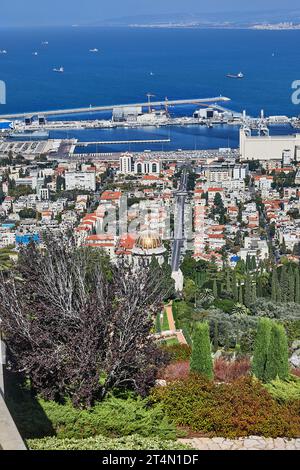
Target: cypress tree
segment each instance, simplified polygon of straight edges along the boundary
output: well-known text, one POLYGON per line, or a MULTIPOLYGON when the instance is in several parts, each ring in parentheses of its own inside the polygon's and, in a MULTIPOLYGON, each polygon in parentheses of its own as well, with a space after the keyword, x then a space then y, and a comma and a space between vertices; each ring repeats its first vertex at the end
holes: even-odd
POLYGON ((231 284, 230 273, 229 269, 227 269, 226 274, 226 291, 229 292, 231 291, 231 284))
POLYGON ((265 381, 269 382, 276 379, 277 377, 282 380, 287 379, 289 374, 288 340, 284 327, 280 324, 276 322, 273 322, 267 356, 265 371, 265 381))
POLYGON ((247 254, 246 259, 246 272, 249 272, 251 269, 251 258, 249 254, 247 254))
POLYGON ((255 256, 252 256, 251 261, 251 266, 252 270, 256 270, 257 269, 257 265, 255 256))
POLYGON ((236 275, 235 271, 233 271, 232 280, 232 293, 234 301, 237 302, 238 300, 238 291, 237 284, 236 275))
POLYGON ((288 296, 288 301, 290 302, 294 302, 295 300, 295 282, 294 271, 291 265, 288 272, 289 285, 288 296))
POLYGON ((217 352, 219 347, 219 338, 218 323, 216 319, 214 322, 214 339, 213 337, 214 352, 217 352))
POLYGON ((213 379, 213 364, 211 352, 211 345, 210 340, 209 325, 207 322, 197 323, 193 336, 193 340, 191 360, 190 367, 192 372, 200 374, 209 379, 213 379))
POLYGON ((257 276, 256 281, 256 290, 257 296, 258 298, 263 297, 262 286, 261 281, 261 277, 259 276, 257 276))
POLYGON ((256 377, 262 381, 264 381, 265 377, 265 371, 267 360, 268 350, 270 339, 272 327, 272 321, 267 318, 260 318, 258 324, 257 332, 254 344, 254 351, 252 365, 252 372, 256 377))
POLYGON ((159 312, 156 316, 156 322, 155 327, 156 333, 161 333, 161 315, 159 312))
POLYGON ((218 297, 218 288, 216 279, 214 279, 213 284, 213 293, 216 300, 218 297))
POLYGON ((247 274, 245 282, 244 300, 244 304, 248 307, 249 307, 253 300, 252 281, 251 276, 248 274, 247 274))
POLYGON ((288 302, 289 288, 289 279, 287 269, 285 265, 282 267, 280 280, 281 294, 281 301, 285 303, 286 302, 288 302))
POLYGON ((256 280, 254 280, 254 283, 253 281, 251 285, 252 291, 252 302, 254 303, 257 299, 257 287, 256 280))
POLYGON ((275 302, 278 300, 278 282, 277 269, 275 266, 272 272, 271 289, 271 299, 274 303, 275 302))
POLYGON ((239 289, 239 297, 238 299, 239 303, 243 305, 244 302, 243 297, 243 287, 241 283, 240 282, 239 289))
POLYGON ((300 303, 300 279, 299 270, 300 269, 296 268, 295 275, 295 301, 296 303, 300 303))

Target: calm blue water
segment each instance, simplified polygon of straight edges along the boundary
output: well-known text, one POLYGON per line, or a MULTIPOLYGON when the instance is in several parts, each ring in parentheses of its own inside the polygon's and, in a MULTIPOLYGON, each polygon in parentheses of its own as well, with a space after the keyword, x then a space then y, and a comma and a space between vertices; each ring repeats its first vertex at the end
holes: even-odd
MULTIPOLYGON (((210 97, 222 94, 231 98, 230 107, 237 111, 246 110, 255 117, 263 107, 267 114, 299 115, 300 107, 291 103, 291 83, 300 78, 300 31, 260 31, 184 30, 73 28, 24 30, 14 29, 0 29, 0 49, 7 49, 8 55, 0 54, 0 79, 7 83, 7 105, 0 106, 0 113, 20 112, 94 105, 137 102, 146 100, 145 93, 150 92, 156 95, 156 99, 172 99, 210 97), (241 71, 245 74, 245 80, 231 80, 225 77, 228 72, 236 73, 241 71), (64 66, 65 74, 56 74, 51 69, 64 66), (88 53, 90 48, 99 48, 99 54, 88 53), (42 46, 41 41, 49 41, 49 46, 42 46), (31 55, 36 50, 39 56, 31 55)), ((196 128, 151 129, 138 131, 139 138, 143 138, 142 134, 160 135, 171 132, 177 148, 197 148, 225 146, 237 140, 237 131, 226 127, 216 129, 196 128)), ((126 130, 102 131, 102 140, 114 138, 118 135, 126 135, 126 130)), ((191 114, 197 106, 172 109, 173 114, 191 114)), ((128 131, 129 138, 133 138, 137 131, 128 131)))
MULTIPOLYGON (((86 147, 76 147, 76 153, 114 152, 125 151, 142 151, 146 149, 157 151, 168 151, 181 149, 186 150, 215 149, 223 147, 237 148, 239 144, 239 127, 223 125, 210 128, 203 126, 178 126, 155 128, 157 127, 148 127, 137 129, 128 129, 120 128, 116 129, 67 131, 57 131, 49 133, 52 138, 76 138, 82 142, 130 140, 135 140, 170 139, 170 143, 113 145, 106 144, 102 145, 93 145, 86 147)), ((292 128, 287 124, 282 126, 273 126, 269 129, 271 134, 288 134, 292 133, 292 128)))
POLYGON ((237 110, 245 108, 255 116, 263 106, 268 114, 279 113, 299 114, 299 108, 291 103, 291 82, 300 78, 300 31, 277 31, 167 30, 79 28, 64 29, 0 30, 0 48, 8 51, 8 55, 0 55, 0 79, 6 80, 8 89, 8 104, 2 107, 4 112, 14 112, 66 107, 86 106, 93 104, 129 103, 144 100, 147 92, 152 91, 159 99, 167 96, 171 99, 215 96, 222 94, 232 98, 231 107, 237 110), (244 71, 246 80, 230 80, 225 77, 226 73, 244 71), (54 74, 52 68, 65 66, 65 74, 54 74), (100 54, 89 53, 89 48, 99 48, 100 54), (43 40, 49 40, 49 46, 40 46, 43 40), (33 51, 39 52, 39 56, 32 56, 33 51))

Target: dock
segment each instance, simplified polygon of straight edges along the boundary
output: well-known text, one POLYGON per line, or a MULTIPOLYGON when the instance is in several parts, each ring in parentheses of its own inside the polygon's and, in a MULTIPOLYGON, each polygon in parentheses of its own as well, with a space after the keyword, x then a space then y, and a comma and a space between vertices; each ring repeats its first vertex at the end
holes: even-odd
MULTIPOLYGON (((20 119, 28 117, 33 117, 42 115, 46 117, 47 116, 57 116, 75 114, 92 113, 106 111, 110 111, 117 108, 132 107, 149 107, 149 101, 146 102, 138 103, 97 106, 93 106, 78 108, 51 110, 29 112, 21 113, 0 115, 0 119, 20 119)), ((192 104, 211 103, 226 102, 230 101, 230 98, 219 96, 220 97, 204 98, 187 99, 175 100, 170 100, 152 101, 150 106, 168 106, 185 105, 192 104)))
POLYGON ((168 138, 165 138, 167 139, 155 139, 135 140, 128 140, 108 141, 103 141, 83 142, 78 142, 76 143, 76 147, 87 147, 93 145, 97 146, 98 145, 116 145, 137 144, 147 144, 166 143, 170 143, 172 139, 168 138))

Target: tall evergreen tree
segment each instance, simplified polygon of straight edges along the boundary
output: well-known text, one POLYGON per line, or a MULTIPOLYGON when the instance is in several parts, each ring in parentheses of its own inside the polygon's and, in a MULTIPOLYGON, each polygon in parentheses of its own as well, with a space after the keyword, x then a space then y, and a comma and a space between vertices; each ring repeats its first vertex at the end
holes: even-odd
POLYGON ((252 256, 251 261, 251 268, 253 271, 257 269, 256 257, 254 256, 252 256))
POLYGON ((264 381, 265 377, 265 369, 266 367, 268 350, 270 339, 272 327, 272 321, 267 318, 260 318, 258 324, 257 332, 254 344, 254 351, 252 365, 252 373, 260 380, 264 381))
POLYGON ((213 379, 213 364, 211 350, 210 336, 209 329, 209 325, 206 321, 202 323, 198 323, 195 329, 193 336, 193 340, 191 360, 190 367, 192 372, 200 374, 209 379, 213 379))
POLYGON ((274 380, 278 377, 279 379, 284 380, 288 378, 289 372, 288 340, 284 327, 280 324, 276 322, 273 322, 270 338, 267 356, 267 360, 265 370, 265 381, 268 382, 274 380))
POLYGON ((271 299, 273 302, 277 302, 278 300, 278 282, 277 269, 275 266, 272 272, 271 289, 271 299))
POLYGON ((238 300, 240 304, 243 304, 244 303, 243 294, 243 287, 241 283, 240 282, 239 289, 239 293, 238 300))
POLYGON ((232 293, 234 301, 237 302, 238 300, 238 289, 237 284, 236 273, 237 272, 233 271, 232 280, 232 293))
POLYGON ((213 342, 214 352, 217 352, 219 347, 219 335, 218 322, 216 319, 214 322, 214 333, 213 342))
POLYGON ((254 303, 257 299, 257 282, 255 278, 252 284, 252 302, 254 303))
POLYGON ((230 272, 228 268, 226 271, 226 291, 229 292, 231 291, 231 283, 230 272))
POLYGON ((157 313, 156 318, 156 322, 155 327, 156 333, 161 333, 161 314, 159 313, 157 313))
POLYGON ((253 296, 252 279, 250 275, 251 274, 247 274, 245 282, 244 302, 244 304, 248 307, 250 306, 253 300, 253 296))
POLYGON ((300 303, 300 279, 299 268, 296 268, 295 273, 295 301, 296 303, 300 303))
POLYGON ((289 286, 289 279, 287 269, 285 265, 282 267, 280 279, 281 295, 281 302, 285 303, 288 302, 289 286))
POLYGON ((248 273, 251 269, 251 258, 249 254, 247 254, 246 261, 246 270, 248 273))
POLYGON ((213 293, 216 300, 218 297, 218 288, 216 279, 214 279, 213 284, 213 293))
POLYGON ((288 301, 290 302, 294 302, 295 300, 295 278, 294 271, 292 266, 291 264, 288 273, 289 286, 288 293, 288 301))

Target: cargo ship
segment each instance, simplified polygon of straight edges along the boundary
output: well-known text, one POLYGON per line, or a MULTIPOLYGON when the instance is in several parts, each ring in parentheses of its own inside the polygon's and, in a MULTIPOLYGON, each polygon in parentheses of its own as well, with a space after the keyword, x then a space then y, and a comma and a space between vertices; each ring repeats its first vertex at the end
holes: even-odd
POLYGON ((11 133, 10 133, 9 137, 10 139, 19 140, 47 140, 49 137, 49 132, 45 131, 16 131, 11 133))

